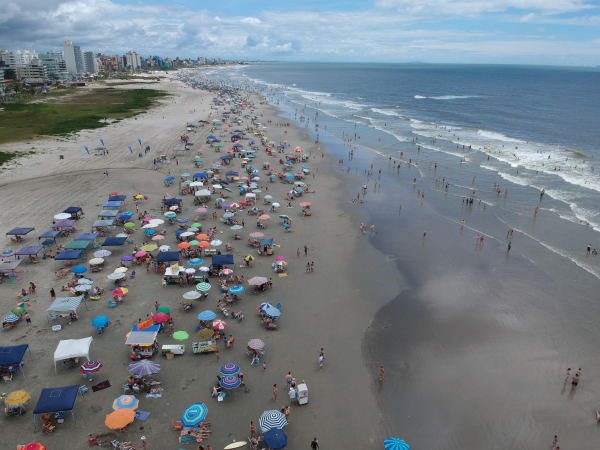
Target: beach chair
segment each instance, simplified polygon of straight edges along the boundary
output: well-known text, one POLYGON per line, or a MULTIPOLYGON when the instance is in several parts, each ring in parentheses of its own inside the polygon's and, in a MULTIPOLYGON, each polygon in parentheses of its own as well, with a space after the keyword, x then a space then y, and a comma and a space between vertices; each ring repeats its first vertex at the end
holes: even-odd
POLYGON ((282 306, 281 303, 277 303, 276 308, 281 311, 282 306))
POLYGON ((3 374, 3 379, 5 383, 10 382, 12 382, 12 379, 13 373, 5 373, 7 374, 3 374))
POLYGON ((117 306, 117 304, 112 302, 110 299, 108 302, 110 307, 113 308, 117 306))
POLYGON ((130 276, 130 278, 134 278, 136 273, 134 269, 134 272, 133 270, 130 276))
POLYGON ((128 384, 123 384, 124 394, 131 394, 132 392, 128 384))
MULTIPOLYGON (((87 386, 83 385, 82 384, 79 388, 79 391, 82 396, 87 392, 88 392, 88 390, 87 386)), ((92 381, 91 379, 90 381, 92 381)))
POLYGON ((257 356, 258 357, 253 357, 252 362, 251 360, 251 365, 259 365, 259 357, 257 356))
POLYGON ((173 422, 174 429, 178 431, 183 429, 183 426, 181 422, 179 422, 174 419, 172 419, 172 424, 173 422))
POLYGON ((56 316, 49 312, 50 313, 48 313, 51 320, 58 320, 58 316, 56 316))

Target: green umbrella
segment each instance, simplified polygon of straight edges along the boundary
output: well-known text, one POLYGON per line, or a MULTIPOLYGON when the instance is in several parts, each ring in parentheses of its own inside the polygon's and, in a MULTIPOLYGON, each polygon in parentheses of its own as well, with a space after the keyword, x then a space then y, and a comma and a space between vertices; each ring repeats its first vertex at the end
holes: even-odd
POLYGON ((16 315, 20 315, 24 313, 25 313, 25 309, 21 307, 15 307, 11 312, 16 315))
POLYGON ((173 334, 173 338, 180 341, 187 340, 189 337, 188 333, 184 331, 178 331, 173 334))
POLYGON ((200 223, 194 223, 190 226, 193 227, 199 228, 203 225, 200 223))
POLYGON ((208 283, 203 282, 196 285, 196 289, 199 291, 203 291, 204 292, 210 290, 211 286, 209 283, 208 283))
POLYGON ((170 314, 170 309, 166 307, 161 307, 157 309, 157 313, 163 313, 170 314))
POLYGON ((197 246, 199 242, 200 241, 194 240, 192 241, 191 241, 188 243, 192 246, 197 246))
POLYGON ((134 223, 128 223, 124 224, 124 227, 128 228, 132 228, 136 226, 135 225, 134 223))

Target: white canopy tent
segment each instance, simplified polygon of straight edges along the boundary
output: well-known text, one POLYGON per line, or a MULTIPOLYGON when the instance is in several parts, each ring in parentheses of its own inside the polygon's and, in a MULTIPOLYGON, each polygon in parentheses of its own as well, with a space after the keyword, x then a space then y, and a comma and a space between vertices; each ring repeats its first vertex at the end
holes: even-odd
POLYGON ((88 361, 90 360, 89 355, 89 349, 93 339, 91 336, 83 339, 63 340, 60 341, 54 355, 55 371, 56 373, 56 365, 57 361, 61 361, 66 359, 80 357, 86 357, 88 361))
POLYGON ((212 192, 206 189, 198 191, 197 191, 195 195, 198 196, 208 196, 212 195, 212 192))
POLYGON ((157 335, 157 331, 147 331, 141 330, 143 331, 132 331, 126 341, 125 345, 152 345, 157 335))
POLYGON ((78 307, 85 298, 82 296, 75 297, 71 297, 57 298, 53 303, 47 310, 48 314, 48 323, 52 313, 65 313, 76 312, 78 307))

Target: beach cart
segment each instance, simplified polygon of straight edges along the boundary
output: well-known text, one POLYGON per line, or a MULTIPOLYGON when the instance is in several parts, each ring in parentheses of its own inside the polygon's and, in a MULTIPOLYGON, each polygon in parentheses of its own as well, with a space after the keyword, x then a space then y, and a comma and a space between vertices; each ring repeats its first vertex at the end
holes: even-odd
POLYGON ((308 404, 308 389, 306 384, 304 383, 303 383, 298 385, 296 390, 297 392, 297 401, 298 405, 308 404))
POLYGON ((192 349, 194 354, 207 353, 213 352, 217 350, 217 346, 216 339, 212 338, 210 339, 198 342, 192 342, 192 349))

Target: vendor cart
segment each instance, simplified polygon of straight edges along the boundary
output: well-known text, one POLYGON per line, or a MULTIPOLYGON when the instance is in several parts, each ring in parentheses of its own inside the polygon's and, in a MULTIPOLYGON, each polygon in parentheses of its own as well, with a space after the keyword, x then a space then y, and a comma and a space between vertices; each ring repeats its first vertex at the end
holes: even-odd
POLYGON ((297 401, 298 405, 308 404, 308 389, 306 384, 304 383, 303 383, 298 385, 296 390, 297 392, 297 401))
POLYGON ((192 342, 192 349, 194 354, 209 353, 213 352, 217 350, 217 346, 216 339, 213 338, 198 342, 192 342))

